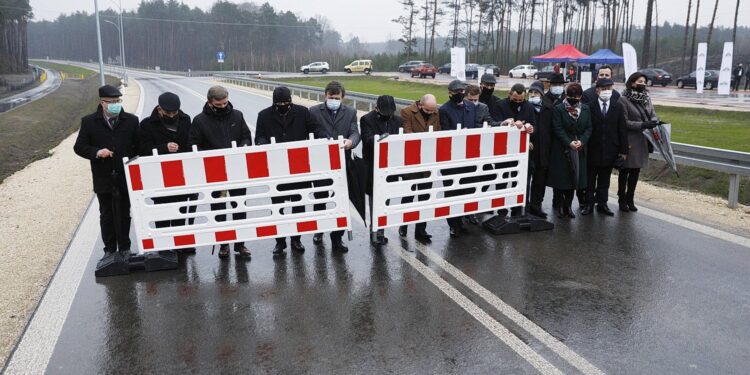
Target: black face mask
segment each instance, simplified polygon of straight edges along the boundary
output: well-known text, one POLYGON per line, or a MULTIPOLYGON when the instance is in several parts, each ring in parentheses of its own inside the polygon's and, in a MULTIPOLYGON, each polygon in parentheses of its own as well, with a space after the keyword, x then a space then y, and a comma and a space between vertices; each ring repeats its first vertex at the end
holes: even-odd
POLYGON ((645 91, 646 87, 646 85, 644 84, 636 84, 634 90, 634 91, 638 92, 642 92, 645 91))
POLYGON ((290 110, 291 108, 291 104, 282 105, 274 104, 274 107, 277 112, 282 115, 286 115, 290 110))
POLYGON ((227 106, 221 108, 213 106, 211 106, 212 109, 215 114, 222 116, 229 114, 231 110, 231 109, 228 104, 227 106))
POLYGON ((178 119, 178 115, 171 117, 165 115, 161 115, 160 117, 162 122, 166 125, 173 125, 177 123, 178 119))
POLYGON ((462 103, 465 96, 465 94, 463 93, 457 93, 449 96, 450 100, 455 103, 458 104, 462 103))
POLYGON ((490 88, 482 87, 481 90, 481 97, 490 97, 494 92, 494 88, 490 88))
POLYGON ((574 106, 578 104, 580 100, 581 99, 572 98, 568 98, 566 99, 571 106, 574 106))
POLYGON ((378 112, 377 113, 377 117, 379 121, 386 121, 390 120, 392 116, 387 116, 378 112))
POLYGON ((431 115, 432 114, 427 113, 421 108, 419 108, 419 111, 421 115, 422 115, 425 120, 428 120, 431 115))

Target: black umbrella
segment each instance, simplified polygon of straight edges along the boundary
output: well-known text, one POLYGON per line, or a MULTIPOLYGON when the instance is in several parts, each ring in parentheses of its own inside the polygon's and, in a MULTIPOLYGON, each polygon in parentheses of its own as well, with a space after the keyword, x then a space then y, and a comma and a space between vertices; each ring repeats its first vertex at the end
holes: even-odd
POLYGON ((570 171, 572 182, 573 180, 574 189, 578 189, 579 175, 579 159, 580 159, 578 150, 574 150, 569 147, 565 150, 565 155, 570 165, 570 171))
POLYGON ((365 203, 366 185, 368 171, 368 167, 365 160, 355 155, 351 160, 347 160, 346 166, 347 180, 349 199, 364 222, 366 213, 365 203))

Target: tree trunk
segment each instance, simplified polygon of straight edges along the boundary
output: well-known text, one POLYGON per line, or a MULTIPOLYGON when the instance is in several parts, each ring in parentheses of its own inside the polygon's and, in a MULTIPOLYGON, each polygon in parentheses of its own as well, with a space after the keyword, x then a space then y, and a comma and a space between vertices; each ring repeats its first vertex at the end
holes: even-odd
POLYGON ((644 32, 641 63, 642 67, 648 67, 649 65, 651 42, 651 31, 653 19, 653 10, 654 0, 648 0, 647 4, 646 17, 644 28, 644 32))
POLYGON ((709 47, 710 49, 710 45, 713 31, 715 19, 718 7, 719 0, 716 0, 715 5, 715 6, 712 17, 709 27, 707 39, 707 51, 709 47))
POLYGON ((735 16, 734 21, 733 31, 732 38, 733 44, 736 44, 737 21, 738 19, 738 12, 740 4, 740 0, 737 0, 735 12, 735 16))
POLYGON ((681 66, 680 75, 686 75, 685 66, 685 61, 687 50, 687 45, 689 25, 690 15, 691 14, 692 0, 688 0, 688 6, 685 24, 683 39, 682 52, 681 66))
POLYGON ((697 31, 697 23, 699 14, 700 4, 701 0, 697 0, 695 17, 694 19, 692 35, 691 51, 690 56, 690 61, 689 70, 693 70, 693 65, 695 54, 696 43, 697 31))

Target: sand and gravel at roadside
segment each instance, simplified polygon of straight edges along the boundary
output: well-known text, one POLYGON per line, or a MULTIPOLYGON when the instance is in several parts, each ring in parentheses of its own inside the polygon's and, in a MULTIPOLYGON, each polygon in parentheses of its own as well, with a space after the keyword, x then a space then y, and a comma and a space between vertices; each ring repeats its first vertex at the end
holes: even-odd
MULTIPOLYGON (((15 344, 50 280, 66 249, 93 196, 89 162, 73 153, 73 146, 78 132, 68 137, 52 150, 49 157, 32 163, 4 180, 0 187, 0 248, 3 260, 0 264, 0 338, 0 361, 4 362, 15 344)), ((135 111, 140 97, 139 85, 131 85, 123 90, 124 108, 131 112, 135 111)))

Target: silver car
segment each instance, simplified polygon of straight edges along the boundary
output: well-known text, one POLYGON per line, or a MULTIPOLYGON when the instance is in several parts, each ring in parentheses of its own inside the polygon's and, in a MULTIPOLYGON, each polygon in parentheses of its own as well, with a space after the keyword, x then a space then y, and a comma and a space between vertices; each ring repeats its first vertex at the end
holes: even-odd
POLYGON ((313 72, 319 72, 325 74, 330 70, 329 64, 326 62, 314 62, 307 65, 301 66, 300 70, 303 74, 307 74, 313 72))

